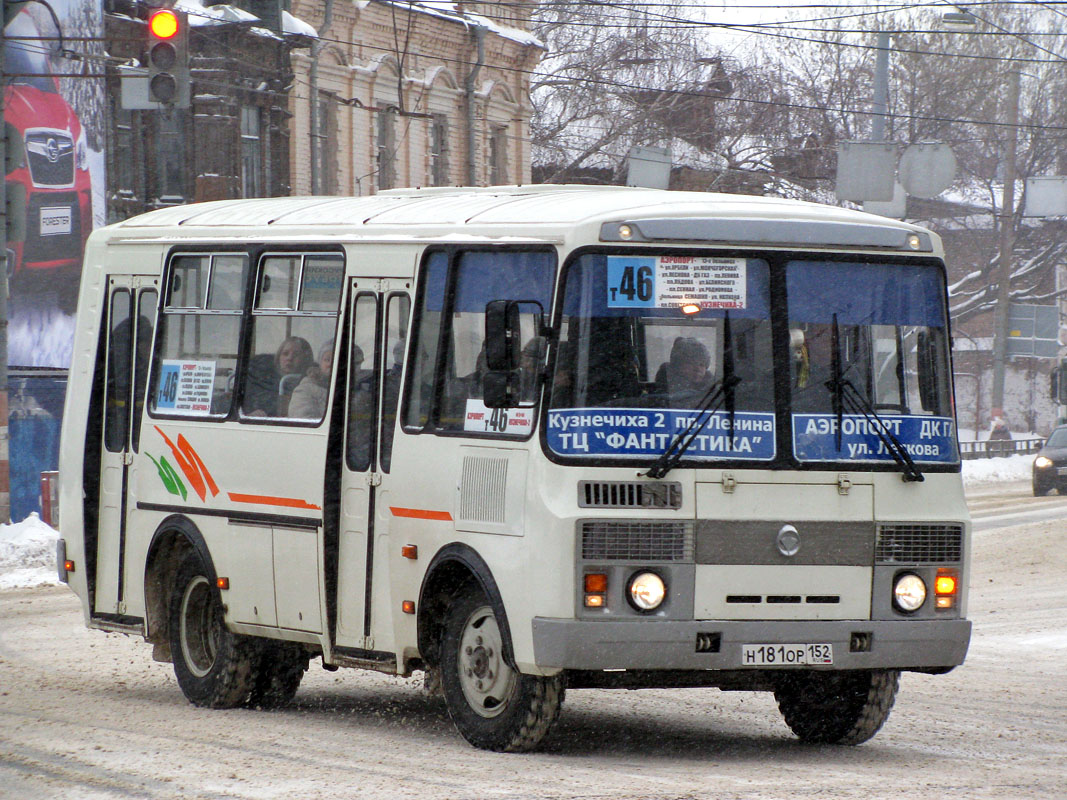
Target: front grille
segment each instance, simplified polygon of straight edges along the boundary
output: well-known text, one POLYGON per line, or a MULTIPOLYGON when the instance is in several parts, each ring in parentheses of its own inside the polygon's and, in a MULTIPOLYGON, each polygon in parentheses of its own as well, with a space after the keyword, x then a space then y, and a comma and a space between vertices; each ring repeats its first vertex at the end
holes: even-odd
POLYGON ((70 135, 53 131, 34 131, 26 135, 25 142, 28 164, 33 184, 38 187, 61 188, 73 185, 74 179, 74 145, 70 135))
POLYGON ((692 562, 694 558, 694 531, 692 523, 687 521, 667 522, 621 521, 587 521, 580 523, 581 551, 583 560, 606 561, 633 561, 652 562, 659 561, 692 562))
POLYGON ((676 482, 661 482, 581 481, 578 485, 578 507, 615 508, 638 507, 643 508, 680 508, 682 503, 681 484, 676 482))
POLYGON ((963 561, 963 526, 955 524, 933 524, 910 523, 906 524, 879 525, 875 557, 876 563, 889 564, 952 563, 963 561))

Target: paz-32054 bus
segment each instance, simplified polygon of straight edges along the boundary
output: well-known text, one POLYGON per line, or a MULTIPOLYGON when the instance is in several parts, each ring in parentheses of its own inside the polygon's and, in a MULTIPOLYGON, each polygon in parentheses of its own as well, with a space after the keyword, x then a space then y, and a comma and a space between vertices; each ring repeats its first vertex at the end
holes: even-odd
POLYGON ((558 716, 565 688, 715 687, 773 692, 787 725, 804 741, 858 743, 872 737, 890 713, 901 671, 943 673, 963 662, 971 632, 965 616, 970 536, 954 425, 945 272, 939 238, 919 227, 850 211, 782 200, 632 189, 538 186, 388 192, 364 198, 288 198, 219 202, 159 210, 94 232, 86 256, 62 441, 60 570, 82 602, 89 627, 142 635, 174 669, 182 692, 197 705, 271 707, 291 700, 309 663, 439 675, 449 715, 469 743, 497 751, 536 747, 558 716))

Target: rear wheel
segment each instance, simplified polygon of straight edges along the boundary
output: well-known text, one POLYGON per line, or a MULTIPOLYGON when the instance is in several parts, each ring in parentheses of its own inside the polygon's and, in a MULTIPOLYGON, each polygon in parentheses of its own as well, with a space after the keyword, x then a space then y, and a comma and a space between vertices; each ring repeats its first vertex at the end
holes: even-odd
POLYGON ((216 592, 200 557, 191 551, 182 561, 176 576, 171 599, 169 629, 172 658, 178 683, 188 700, 195 705, 216 708, 229 708, 243 704, 252 688, 258 648, 251 638, 234 634, 226 628, 216 592))
POLYGON ((775 691, 775 697, 786 723, 800 739, 806 742, 857 745, 873 737, 887 719, 894 702, 899 683, 899 672, 891 670, 848 672, 797 672, 783 676, 775 691))
POLYGON ((522 674, 503 658, 503 636, 493 611, 482 595, 472 594, 459 598, 448 614, 443 635, 440 667, 442 688, 449 714, 460 733, 471 745, 488 750, 515 752, 532 750, 540 743, 558 717, 564 694, 562 675, 543 677, 522 674))

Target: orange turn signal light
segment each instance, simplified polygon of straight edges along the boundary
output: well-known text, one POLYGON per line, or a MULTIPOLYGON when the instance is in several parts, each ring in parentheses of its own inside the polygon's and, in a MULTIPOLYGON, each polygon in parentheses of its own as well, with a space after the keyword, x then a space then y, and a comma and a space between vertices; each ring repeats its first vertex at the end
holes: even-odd
POLYGON ((217 588, 221 590, 227 590, 230 588, 229 581, 228 577, 218 577, 216 581, 217 588))
POLYGON ((936 577, 935 586, 935 594, 942 596, 956 594, 958 586, 956 575, 949 573, 941 573, 936 577))
POLYGON ((64 570, 69 573, 76 571, 75 570, 75 562, 69 559, 64 561, 64 570))
POLYGON ((589 573, 584 575, 584 588, 585 592, 603 593, 607 591, 607 575, 600 573, 589 573))
POLYGON ((418 556, 418 549, 416 545, 409 544, 401 546, 401 555, 405 558, 415 560, 418 556))
POLYGON ((403 613, 408 614, 415 614, 416 609, 415 602, 410 600, 403 600, 402 603, 402 609, 403 613))

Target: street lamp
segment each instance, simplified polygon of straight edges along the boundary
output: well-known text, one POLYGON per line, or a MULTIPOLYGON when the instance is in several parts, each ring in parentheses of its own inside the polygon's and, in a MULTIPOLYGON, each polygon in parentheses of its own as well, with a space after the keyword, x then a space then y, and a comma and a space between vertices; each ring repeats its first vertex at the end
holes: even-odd
MULTIPOLYGON (((999 217, 998 246, 998 260, 996 274, 996 292, 994 310, 993 376, 991 408, 1003 409, 1009 326, 1010 284, 1015 233, 1015 190, 1020 88, 1020 70, 1013 66, 1008 73, 1007 122, 1009 135, 1005 154, 1004 177, 999 217)), ((942 21, 947 27, 962 31, 976 28, 977 18, 965 11, 943 13, 942 21)))

